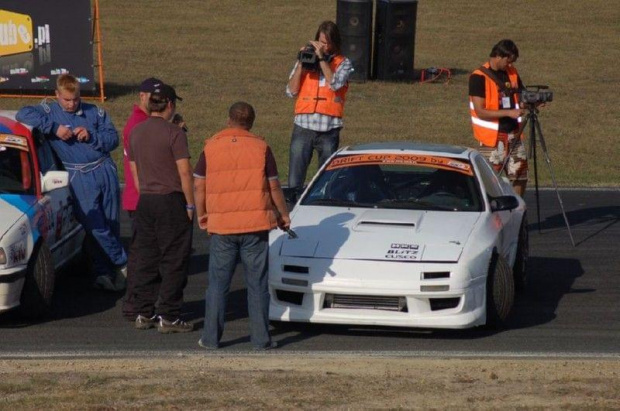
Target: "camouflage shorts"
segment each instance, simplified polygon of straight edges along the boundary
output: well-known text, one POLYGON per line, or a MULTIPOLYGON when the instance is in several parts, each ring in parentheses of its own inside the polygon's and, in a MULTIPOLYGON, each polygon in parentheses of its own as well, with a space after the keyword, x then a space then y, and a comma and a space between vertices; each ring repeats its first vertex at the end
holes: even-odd
POLYGON ((496 147, 489 147, 481 145, 479 149, 480 153, 490 162, 496 172, 500 174, 504 165, 506 157, 510 154, 504 170, 505 174, 510 181, 528 181, 528 167, 527 154, 521 138, 517 138, 514 134, 499 133, 496 147))

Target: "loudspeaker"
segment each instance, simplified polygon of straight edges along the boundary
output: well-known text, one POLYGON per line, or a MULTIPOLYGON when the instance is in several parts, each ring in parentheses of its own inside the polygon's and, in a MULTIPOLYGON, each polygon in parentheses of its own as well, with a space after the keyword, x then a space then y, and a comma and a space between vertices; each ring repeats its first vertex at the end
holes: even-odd
POLYGON ((373 4, 372 0, 337 0, 337 23, 341 38, 341 42, 342 54, 351 60, 354 70, 350 77, 350 81, 355 81, 364 82, 370 78, 371 68, 372 32, 372 24, 373 4))
POLYGON ((378 0, 377 4, 375 28, 375 51, 373 59, 374 68, 373 77, 379 80, 394 81, 414 81, 414 65, 415 31, 418 0, 378 0))

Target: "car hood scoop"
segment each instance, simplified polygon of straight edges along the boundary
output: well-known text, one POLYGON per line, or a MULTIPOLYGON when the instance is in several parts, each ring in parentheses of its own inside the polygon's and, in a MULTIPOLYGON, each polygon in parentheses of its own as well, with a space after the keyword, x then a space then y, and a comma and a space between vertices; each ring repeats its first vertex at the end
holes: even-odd
POLYGON ((366 209, 347 209, 328 207, 301 207, 293 217, 293 229, 299 237, 295 239, 285 236, 281 250, 283 256, 369 260, 399 261, 406 262, 425 261, 450 262, 457 261, 470 234, 479 217, 479 213, 471 212, 449 212, 406 210, 366 209))

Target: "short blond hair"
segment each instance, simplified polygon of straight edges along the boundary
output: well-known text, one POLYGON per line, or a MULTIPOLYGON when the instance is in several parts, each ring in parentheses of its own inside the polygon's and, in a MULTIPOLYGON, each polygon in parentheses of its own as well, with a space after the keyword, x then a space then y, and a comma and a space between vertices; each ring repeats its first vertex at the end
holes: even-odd
POLYGON ((57 90, 65 90, 69 92, 74 93, 79 92, 79 82, 76 77, 69 74, 62 74, 57 78, 56 86, 57 90))

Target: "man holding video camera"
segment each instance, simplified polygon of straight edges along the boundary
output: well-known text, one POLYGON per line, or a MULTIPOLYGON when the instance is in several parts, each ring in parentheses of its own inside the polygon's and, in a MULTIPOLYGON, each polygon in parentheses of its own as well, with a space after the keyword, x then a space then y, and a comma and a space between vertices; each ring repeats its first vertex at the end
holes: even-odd
POLYGON ((294 195, 289 201, 295 202, 303 189, 307 171, 314 149, 318 155, 319 167, 338 149, 340 129, 344 126, 342 120, 349 76, 353 69, 349 59, 340 54, 341 41, 337 25, 331 21, 324 21, 319 26, 314 40, 300 49, 297 61, 289 77, 286 93, 290 98, 296 98, 294 124, 290 148, 288 185, 294 195))
POLYGON ((492 48, 489 61, 471 73, 469 81, 469 93, 470 111, 474 137, 479 141, 481 146, 479 150, 490 162, 498 173, 504 169, 517 194, 523 197, 528 179, 528 170, 527 155, 520 132, 521 115, 525 114, 519 103, 519 93, 523 88, 523 84, 513 63, 517 60, 519 53, 517 46, 512 40, 504 39, 499 42, 492 48))

